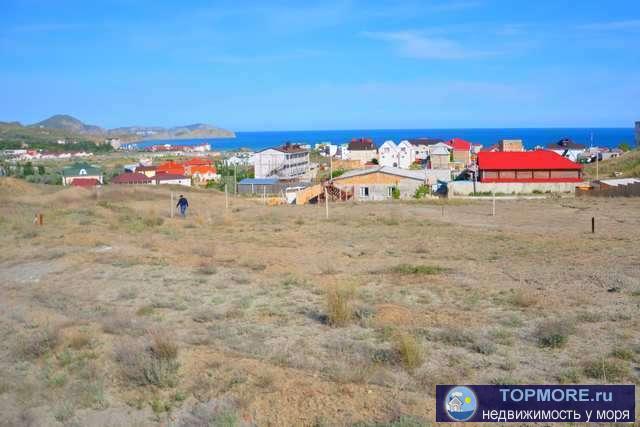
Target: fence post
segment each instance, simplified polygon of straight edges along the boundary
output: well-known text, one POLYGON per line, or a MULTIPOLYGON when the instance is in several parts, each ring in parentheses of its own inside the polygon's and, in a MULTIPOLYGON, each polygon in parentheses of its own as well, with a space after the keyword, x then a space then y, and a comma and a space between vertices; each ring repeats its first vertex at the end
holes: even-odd
POLYGON ((326 219, 329 219, 329 215, 328 198, 327 189, 325 186, 324 190, 325 202, 325 209, 326 219))
POLYGON ((592 234, 595 233, 595 217, 592 217, 591 220, 591 224, 592 234))
POLYGON ((174 218, 174 194, 175 193, 171 192, 171 200, 170 217, 173 218, 174 218))
POLYGON ((228 186, 229 185, 225 184, 225 207, 227 210, 229 206, 228 195, 228 186))

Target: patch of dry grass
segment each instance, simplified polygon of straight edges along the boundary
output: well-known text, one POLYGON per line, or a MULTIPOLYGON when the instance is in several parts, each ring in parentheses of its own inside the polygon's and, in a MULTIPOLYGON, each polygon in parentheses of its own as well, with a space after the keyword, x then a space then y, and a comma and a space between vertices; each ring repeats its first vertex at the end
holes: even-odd
POLYGON ((338 285, 330 288, 326 294, 326 314, 327 324, 333 327, 343 327, 350 323, 354 317, 354 310, 352 301, 354 294, 354 290, 353 286, 345 285, 338 285))

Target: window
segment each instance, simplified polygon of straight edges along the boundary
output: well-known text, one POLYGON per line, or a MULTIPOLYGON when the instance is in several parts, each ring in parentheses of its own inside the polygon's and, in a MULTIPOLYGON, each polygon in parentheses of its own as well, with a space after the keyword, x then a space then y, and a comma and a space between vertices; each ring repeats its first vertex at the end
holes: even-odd
POLYGON ((367 187, 360 187, 359 191, 360 197, 369 197, 369 188, 367 187))
POLYGON ((391 197, 393 196, 393 191, 394 187, 389 187, 387 188, 388 192, 388 196, 391 197))

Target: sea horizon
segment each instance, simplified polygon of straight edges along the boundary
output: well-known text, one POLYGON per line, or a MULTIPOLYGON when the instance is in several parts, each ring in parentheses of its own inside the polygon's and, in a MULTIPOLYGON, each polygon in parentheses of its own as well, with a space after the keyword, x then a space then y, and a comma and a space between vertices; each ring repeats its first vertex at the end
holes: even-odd
POLYGON ((529 149, 539 146, 545 146, 564 138, 568 138, 583 145, 613 148, 625 142, 631 146, 635 145, 634 128, 612 127, 604 127, 582 128, 578 127, 556 128, 452 128, 408 129, 357 129, 335 130, 295 130, 273 131, 238 131, 235 138, 207 138, 168 140, 164 139, 152 140, 146 139, 134 143, 141 147, 165 143, 185 145, 197 145, 205 142, 210 144, 213 151, 228 151, 242 149, 259 150, 289 142, 303 144, 314 144, 324 142, 341 144, 360 137, 371 138, 378 146, 388 139, 399 143, 401 140, 425 137, 447 140, 457 137, 485 146, 493 145, 502 139, 522 139, 525 147, 529 149))

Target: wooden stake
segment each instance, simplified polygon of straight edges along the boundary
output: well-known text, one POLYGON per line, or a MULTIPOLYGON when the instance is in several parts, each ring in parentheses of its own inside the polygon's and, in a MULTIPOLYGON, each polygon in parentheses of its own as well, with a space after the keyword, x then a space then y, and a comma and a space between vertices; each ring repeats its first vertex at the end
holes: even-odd
POLYGON ((496 210, 496 205, 495 192, 492 192, 492 216, 495 216, 496 210))
POLYGON ((174 194, 175 193, 171 192, 171 200, 170 217, 173 218, 174 218, 174 194))
POLYGON ((326 219, 329 219, 329 215, 328 198, 327 189, 325 186, 324 190, 325 202, 325 209, 326 219))
POLYGON ((591 225, 592 233, 595 233, 595 217, 592 217, 591 221, 591 225))
POLYGON ((444 217, 445 215, 445 207, 443 204, 442 207, 441 216, 444 217))

